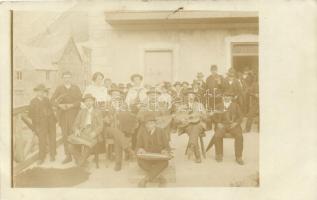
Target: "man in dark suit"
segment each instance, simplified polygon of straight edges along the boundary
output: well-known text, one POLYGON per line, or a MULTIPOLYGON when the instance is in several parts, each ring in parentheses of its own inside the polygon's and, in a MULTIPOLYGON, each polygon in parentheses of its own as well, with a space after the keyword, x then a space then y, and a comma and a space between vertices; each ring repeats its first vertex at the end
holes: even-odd
POLYGON ((223 158, 223 138, 226 133, 230 133, 234 137, 235 143, 234 142, 235 150, 236 162, 241 165, 245 164, 242 159, 243 143, 243 138, 241 125, 242 117, 242 113, 239 106, 236 102, 232 100, 233 94, 231 93, 226 93, 223 100, 223 103, 217 105, 217 110, 222 112, 214 114, 213 118, 216 123, 214 139, 216 155, 216 161, 221 162, 223 158))
POLYGON ((72 74, 69 72, 65 72, 62 74, 63 84, 57 87, 51 99, 52 104, 57 108, 58 112, 57 111, 58 119, 62 131, 64 147, 64 150, 66 157, 62 163, 64 164, 72 161, 72 158, 68 149, 67 142, 67 138, 72 132, 72 127, 78 112, 80 108, 80 104, 82 96, 81 92, 78 86, 72 84, 71 82, 72 74))
POLYGON ((45 95, 47 88, 42 84, 41 84, 34 88, 34 90, 36 93, 36 97, 33 98, 30 103, 29 108, 28 114, 32 122, 33 129, 39 140, 39 159, 38 163, 39 165, 43 163, 45 159, 46 154, 47 142, 49 148, 50 156, 50 160, 53 161, 55 160, 56 150, 56 119, 51 106, 49 99, 45 95))
POLYGON ((215 107, 213 106, 221 101, 221 98, 219 98, 219 94, 220 95, 223 93, 224 87, 225 82, 223 77, 217 73, 218 69, 217 65, 212 65, 210 69, 211 71, 211 75, 207 78, 206 83, 206 93, 210 94, 208 95, 210 99, 208 106, 210 109, 210 107, 212 108, 215 107), (214 103, 214 94, 215 96, 215 104, 214 103))
MULTIPOLYGON (((137 154, 148 153, 159 153, 163 154, 168 155, 170 150, 166 136, 165 132, 160 128, 156 127, 156 119, 154 113, 149 112, 149 113, 145 115, 144 119, 145 124, 139 130, 137 142, 137 154)), ((144 160, 138 158, 138 164, 142 169, 146 171, 146 177, 139 182, 139 187, 146 187, 147 182, 151 182, 158 177, 159 182, 159 186, 164 186, 166 182, 165 178, 163 176, 159 176, 164 169, 168 166, 168 160, 144 160)))

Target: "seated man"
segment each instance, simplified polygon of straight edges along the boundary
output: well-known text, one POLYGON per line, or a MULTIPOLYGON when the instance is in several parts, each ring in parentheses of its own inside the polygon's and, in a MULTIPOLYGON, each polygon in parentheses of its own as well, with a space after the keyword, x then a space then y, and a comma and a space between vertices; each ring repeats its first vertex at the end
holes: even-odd
POLYGON ((201 163, 201 156, 199 148, 199 138, 205 135, 206 126, 204 122, 204 120, 205 122, 207 117, 206 112, 204 107, 200 102, 196 101, 196 96, 195 92, 191 89, 188 89, 185 94, 186 96, 187 103, 184 105, 183 114, 176 114, 176 118, 180 119, 176 120, 181 122, 179 126, 178 125, 179 131, 179 135, 185 133, 189 134, 188 149, 190 152, 194 153, 195 157, 195 162, 197 163, 201 163))
MULTIPOLYGON (((154 113, 149 113, 145 115, 144 121, 145 125, 139 129, 138 137, 136 146, 137 150, 137 154, 152 153, 160 153, 165 155, 169 155, 169 150, 170 150, 166 136, 161 128, 156 127, 156 121, 154 113)), ((159 183, 159 186, 164 186, 166 182, 165 178, 163 176, 159 176, 163 170, 168 166, 168 160, 146 160, 138 158, 138 163, 141 168, 146 171, 146 177, 139 182, 139 187, 146 187, 147 183, 152 181, 158 177, 159 183)))
POLYGON ((241 125, 242 117, 242 113, 238 104, 234 101, 232 99, 234 95, 231 93, 226 93, 223 99, 223 103, 217 105, 216 108, 219 111, 223 111, 220 113, 215 113, 213 117, 216 124, 214 137, 211 141, 215 143, 216 159, 217 162, 221 162, 223 158, 223 138, 226 133, 230 133, 234 137, 235 141, 235 150, 236 162, 241 165, 245 164, 242 159, 243 143, 243 138, 241 125))
POLYGON ((105 121, 104 132, 106 140, 110 138, 114 139, 115 164, 114 171, 120 171, 122 167, 122 163, 123 151, 125 151, 125 155, 130 158, 132 158, 134 154, 131 147, 131 138, 135 131, 138 126, 138 122, 136 116, 132 112, 126 111, 127 107, 125 103, 122 98, 123 93, 121 89, 113 86, 109 92, 111 96, 111 100, 109 110, 105 115, 105 121))
POLYGON ((76 163, 80 166, 84 165, 85 162, 89 156, 91 152, 93 147, 99 142, 97 141, 102 141, 102 137, 101 133, 103 129, 103 119, 102 115, 100 111, 94 108, 95 98, 90 94, 85 94, 83 99, 85 106, 79 112, 74 123, 74 133, 68 137, 68 141, 71 154, 75 159, 76 163))

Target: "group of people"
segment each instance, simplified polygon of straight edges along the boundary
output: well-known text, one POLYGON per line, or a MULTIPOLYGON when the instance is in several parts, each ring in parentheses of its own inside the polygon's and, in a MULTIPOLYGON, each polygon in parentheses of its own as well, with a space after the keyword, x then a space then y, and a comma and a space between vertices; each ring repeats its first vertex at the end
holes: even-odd
POLYGON ((121 170, 124 154, 128 160, 137 158, 138 165, 146 171, 146 176, 139 183, 139 187, 145 187, 147 183, 156 180, 162 185, 166 182, 161 173, 168 165, 168 160, 161 159, 153 160, 141 159, 136 155, 145 154, 151 154, 171 155, 170 143, 171 133, 188 134, 189 138, 186 152, 193 154, 197 163, 202 162, 199 142, 207 130, 214 130, 214 135, 208 146, 215 145, 216 162, 221 162, 223 155, 223 136, 229 132, 235 139, 235 148, 236 162, 241 165, 245 164, 242 159, 243 143, 243 131, 241 124, 243 118, 247 116, 247 122, 244 131, 249 133, 254 118, 259 115, 258 86, 257 75, 251 71, 240 72, 230 69, 225 77, 217 73, 217 65, 211 65, 211 74, 205 81, 202 73, 197 73, 197 78, 191 84, 187 82, 165 82, 154 85, 142 85, 143 77, 139 74, 131 75, 131 84, 114 84, 100 72, 93 73, 92 84, 87 86, 83 93, 77 85, 72 84, 72 72, 64 72, 62 76, 63 84, 57 87, 49 99, 49 89, 42 83, 34 88, 36 95, 31 101, 29 108, 29 116, 32 121, 32 128, 39 139, 39 165, 43 163, 49 148, 50 160, 55 162, 56 150, 56 124, 58 123, 61 128, 63 139, 65 158, 62 162, 64 164, 75 161, 77 165, 83 166, 87 163, 87 159, 98 144, 102 144, 109 139, 114 140, 115 171, 121 170))

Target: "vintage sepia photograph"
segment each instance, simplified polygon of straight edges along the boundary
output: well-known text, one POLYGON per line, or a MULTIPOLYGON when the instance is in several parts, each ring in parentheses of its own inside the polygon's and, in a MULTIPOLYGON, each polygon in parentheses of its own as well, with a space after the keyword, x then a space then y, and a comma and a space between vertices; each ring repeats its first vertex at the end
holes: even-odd
POLYGON ((12 188, 139 188, 210 187, 260 187, 259 147, 260 143, 260 101, 259 87, 262 83, 259 77, 259 48, 261 44, 259 37, 259 14, 255 1, 247 0, 215 2, 219 9, 205 9, 201 6, 188 6, 188 1, 177 5, 173 1, 153 0, 136 0, 123 2, 119 1, 98 3, 98 9, 90 9, 83 0, 63 9, 15 9, 10 11, 11 26, 12 86, 12 125, 11 142, 12 188))

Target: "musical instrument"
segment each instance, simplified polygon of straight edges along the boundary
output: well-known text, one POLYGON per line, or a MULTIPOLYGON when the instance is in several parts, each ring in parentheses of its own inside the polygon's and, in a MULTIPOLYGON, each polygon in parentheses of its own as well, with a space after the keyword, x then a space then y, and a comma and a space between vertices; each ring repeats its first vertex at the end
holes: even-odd
POLYGON ((91 134, 92 132, 90 127, 88 127, 81 130, 80 131, 80 135, 76 136, 78 135, 73 134, 69 136, 68 135, 67 141, 72 144, 80 144, 85 145, 92 148, 93 146, 97 144, 97 138, 92 136, 91 134))
POLYGON ((194 113, 190 114, 186 113, 178 113, 174 115, 174 119, 176 123, 177 125, 178 123, 178 127, 183 128, 181 127, 186 127, 188 125, 192 123, 199 123, 201 120, 201 115, 198 113, 194 113))
POLYGON ((137 153, 136 156, 138 159, 153 161, 164 160, 169 160, 173 158, 173 156, 169 154, 169 155, 158 153, 137 153))

